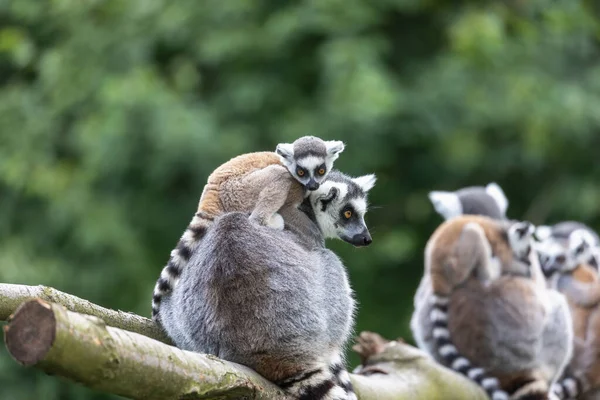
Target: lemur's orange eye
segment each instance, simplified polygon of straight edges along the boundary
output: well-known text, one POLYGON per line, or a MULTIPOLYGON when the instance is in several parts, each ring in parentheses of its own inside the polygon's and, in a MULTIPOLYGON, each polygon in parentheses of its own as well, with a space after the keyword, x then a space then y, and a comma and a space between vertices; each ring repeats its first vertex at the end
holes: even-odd
POLYGON ((318 170, 318 174, 320 175, 324 175, 325 174, 325 170, 326 169, 322 168, 318 170))
POLYGON ((352 214, 352 211, 348 210, 344 212, 344 217, 347 219, 351 218, 352 214))
POLYGON ((297 169, 297 175, 301 177, 304 176, 305 173, 304 170, 300 169, 297 169))

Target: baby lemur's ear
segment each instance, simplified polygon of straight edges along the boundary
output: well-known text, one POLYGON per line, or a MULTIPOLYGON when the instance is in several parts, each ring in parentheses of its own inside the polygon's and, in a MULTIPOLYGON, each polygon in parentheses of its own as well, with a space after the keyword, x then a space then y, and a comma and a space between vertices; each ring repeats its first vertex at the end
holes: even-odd
POLYGON ((293 144, 285 143, 281 143, 276 146, 276 148, 275 153, 288 160, 292 159, 294 154, 293 144))
POLYGON ((344 143, 340 141, 325 141, 326 150, 329 157, 333 157, 334 161, 339 155, 339 153, 343 152, 343 151, 345 147, 344 143))
POLYGON ((337 197, 339 193, 339 189, 334 186, 332 186, 328 194, 323 196, 319 199, 320 204, 321 202, 321 211, 325 211, 328 205, 337 197))
POLYGON ((371 189, 372 189, 376 181, 376 176, 373 174, 368 174, 370 175, 366 175, 351 179, 365 192, 367 192, 371 189))

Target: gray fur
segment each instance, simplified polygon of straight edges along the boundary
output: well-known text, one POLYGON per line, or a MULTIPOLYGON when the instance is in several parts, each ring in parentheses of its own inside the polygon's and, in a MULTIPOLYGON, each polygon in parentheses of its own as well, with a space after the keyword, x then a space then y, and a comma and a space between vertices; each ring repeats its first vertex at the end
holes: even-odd
POLYGON ((506 210, 508 206, 508 201, 500 186, 493 182, 485 186, 476 186, 466 187, 453 192, 447 191, 431 191, 428 196, 436 211, 446 220, 459 215, 482 215, 501 220, 506 219, 506 210))
MULTIPOLYGON (((312 209, 308 198, 302 208, 312 210, 307 214, 293 207, 284 207, 280 212, 285 222, 285 231, 280 231, 254 223, 245 213, 230 212, 216 218, 183 271, 178 284, 170 294, 164 296, 161 307, 161 319, 163 327, 178 347, 192 351, 213 354, 221 358, 249 366, 270 380, 279 384, 292 396, 312 395, 314 399, 356 400, 350 381, 343 365, 343 349, 351 333, 355 309, 355 302, 344 265, 334 253, 324 247, 324 241, 331 229, 315 224, 321 209, 312 209), (316 373, 302 380, 306 373, 311 371, 316 373), (324 386, 329 389, 318 395, 324 386)), ((327 208, 341 210, 348 200, 338 198, 341 189, 322 187, 311 194, 317 206, 321 201, 327 201, 327 208)), ((344 184, 352 184, 349 177, 344 184)))
POLYGON ((540 239, 535 245, 544 274, 549 277, 556 273, 563 273, 574 269, 580 264, 585 263, 598 269, 600 262, 600 243, 598 240, 598 235, 590 228, 586 225, 578 222, 570 221, 562 222, 550 227, 544 225, 541 235, 539 227, 536 233, 540 239))
MULTIPOLYGON (((515 254, 513 262, 522 263, 523 251, 527 251, 527 263, 531 272, 525 275, 503 274, 486 282, 475 279, 471 279, 455 289, 449 297, 443 298, 434 295, 430 276, 425 274, 417 290, 414 301, 415 309, 410 325, 417 345, 442 364, 450 366, 459 358, 463 360, 456 369, 468 376, 484 387, 492 399, 508 399, 508 394, 499 388, 497 379, 490 378, 487 371, 502 376, 507 376, 524 371, 537 371, 543 379, 537 383, 547 392, 563 371, 572 353, 572 340, 573 334, 568 306, 565 298, 557 292, 546 289, 544 279, 534 250, 527 244, 533 232, 533 227, 522 224, 511 224, 507 232, 507 238, 515 254), (454 336, 461 331, 460 340, 463 347, 455 347, 447 323, 454 320, 453 328, 454 336), (448 344, 450 350, 443 354, 440 345, 448 344), (468 343, 469 358, 460 352, 466 351, 464 343, 468 343), (473 373, 479 368, 483 368, 479 374, 473 373), (523 229, 511 229, 522 225, 523 229), (487 388, 482 382, 488 380, 487 388)), ((471 251, 482 253, 476 259, 489 256, 489 244, 482 242, 482 247, 473 239, 471 251)), ((531 393, 524 390, 524 398, 531 393)), ((517 271, 522 268, 508 268, 517 271)), ((514 399, 522 398, 515 394, 514 399)), ((481 230, 482 238, 487 241, 481 230)))
POLYGON ((309 190, 314 190, 318 189, 320 184, 324 182, 332 168, 334 162, 344 150, 344 144, 340 141, 325 141, 317 137, 311 136, 304 136, 290 144, 286 143, 282 143, 278 144, 275 151, 281 158, 282 162, 293 176, 297 180, 309 190))
POLYGON ((159 313, 162 297, 175 287, 183 270, 189 261, 190 254, 194 252, 214 218, 224 212, 234 211, 243 212, 252 212, 251 219, 259 224, 279 229, 284 229, 284 222, 278 211, 287 204, 298 206, 309 191, 316 190, 326 178, 333 165, 334 161, 344 149, 343 143, 338 141, 325 141, 312 135, 298 138, 293 144, 278 144, 276 151, 284 166, 276 162, 260 169, 252 162, 265 158, 267 153, 253 153, 236 157, 219 167, 210 175, 201 195, 198 211, 181 237, 176 247, 172 252, 155 285, 152 301, 152 318, 160 323, 159 313), (298 176, 298 167, 311 166, 304 177, 298 176))

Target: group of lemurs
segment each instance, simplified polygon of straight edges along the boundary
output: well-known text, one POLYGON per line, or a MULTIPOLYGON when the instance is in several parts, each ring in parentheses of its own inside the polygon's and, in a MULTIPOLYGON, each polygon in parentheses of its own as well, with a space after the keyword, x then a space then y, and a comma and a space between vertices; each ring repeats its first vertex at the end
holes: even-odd
MULTIPOLYGON (((335 161, 344 150, 344 142, 304 136, 294 142, 277 144, 275 151, 240 154, 217 168, 208 178, 195 213, 160 274, 153 292, 152 318, 181 349, 209 354, 248 366, 280 387, 287 395, 300 400, 357 400, 344 360, 345 349, 353 329, 357 305, 343 261, 324 245, 327 238, 338 238, 356 247, 368 246, 373 241, 364 219, 367 209, 367 195, 377 181, 374 173, 354 178, 332 168, 335 161)), ((483 187, 471 187, 452 192, 432 191, 428 198, 446 221, 433 233, 426 246, 424 275, 416 292, 411 327, 417 345, 438 362, 467 376, 483 387, 491 399, 593 399, 600 384, 600 347, 595 344, 596 331, 600 334, 596 305, 600 299, 598 272, 600 239, 587 225, 571 222, 535 228, 531 223, 507 219, 508 202, 501 188, 493 183, 483 187)))
POLYGON ((509 202, 499 185, 491 183, 484 187, 468 187, 453 192, 432 190, 428 195, 435 209, 445 220, 428 241, 425 252, 425 272, 414 299, 415 311, 411 320, 411 327, 417 344, 441 363, 467 376, 482 386, 492 399, 571 399, 600 400, 600 285, 598 268, 600 260, 600 238, 591 228, 581 222, 564 221, 551 226, 543 225, 536 227, 527 222, 510 220, 506 215, 509 202))

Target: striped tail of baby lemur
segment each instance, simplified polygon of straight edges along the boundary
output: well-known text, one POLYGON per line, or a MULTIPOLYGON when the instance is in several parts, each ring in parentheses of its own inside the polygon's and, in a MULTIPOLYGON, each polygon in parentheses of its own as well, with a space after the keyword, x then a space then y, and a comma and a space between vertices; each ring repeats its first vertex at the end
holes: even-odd
POLYGON ((172 250, 167 265, 163 268, 154 288, 152 304, 152 318, 160 323, 158 316, 162 297, 173 290, 182 271, 215 218, 225 212, 235 211, 244 212, 252 212, 251 219, 260 224, 283 230, 283 220, 277 212, 285 203, 292 202, 300 205, 305 195, 301 187, 291 186, 290 174, 309 191, 316 190, 329 174, 335 161, 344 149, 344 144, 339 141, 325 141, 313 136, 304 136, 290 144, 284 143, 277 145, 275 152, 256 152, 235 157, 219 167, 209 176, 199 201, 198 210, 177 244, 176 248, 172 250))
POLYGON ((218 216, 183 271, 176 287, 163 298, 160 313, 161 322, 167 334, 179 348, 209 354, 250 367, 269 380, 277 384, 289 395, 298 400, 357 400, 348 373, 344 367, 343 350, 352 331, 355 308, 355 301, 345 268, 340 259, 324 246, 325 238, 338 238, 355 245, 366 245, 372 241, 364 219, 367 208, 367 193, 375 183, 375 175, 352 178, 334 170, 322 184, 303 201, 301 210, 289 203, 279 211, 286 222, 286 230, 280 231, 253 223, 245 213, 231 212, 218 216), (309 243, 305 244, 306 236, 314 236, 309 243))

